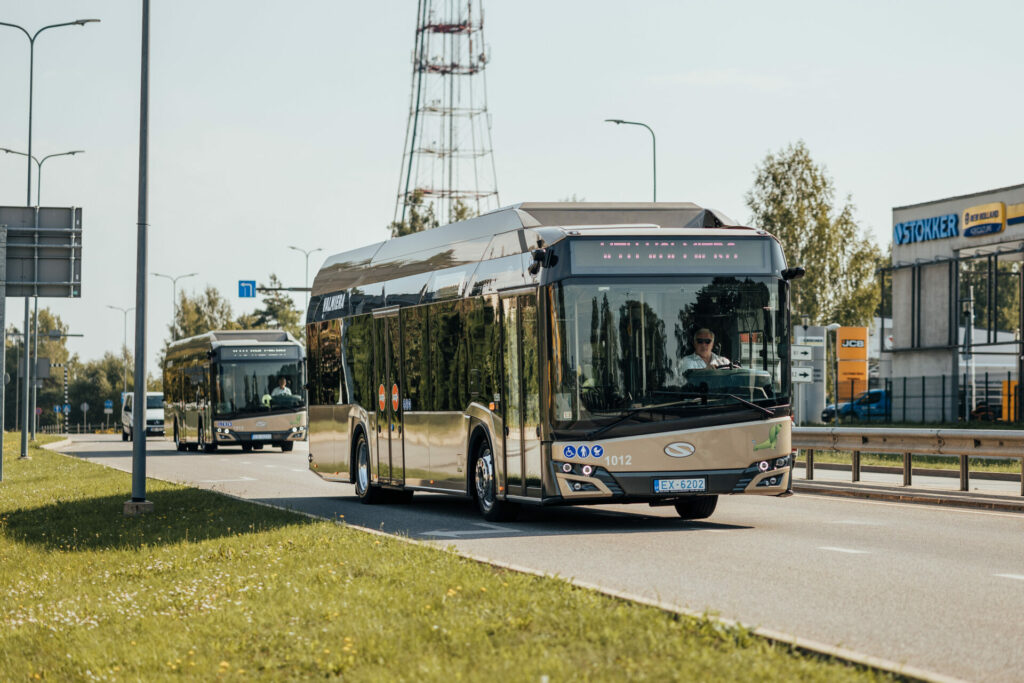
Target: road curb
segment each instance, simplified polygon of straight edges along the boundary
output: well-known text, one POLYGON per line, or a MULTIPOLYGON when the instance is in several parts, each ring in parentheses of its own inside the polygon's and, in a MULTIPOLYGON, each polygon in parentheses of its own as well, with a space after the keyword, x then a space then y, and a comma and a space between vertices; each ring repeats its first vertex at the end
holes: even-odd
POLYGON ((984 494, 937 492, 911 488, 901 489, 889 487, 878 487, 862 484, 847 484, 835 482, 818 482, 802 480, 795 480, 792 489, 796 493, 904 503, 977 509, 1007 512, 1024 513, 1024 497, 1018 499, 1002 496, 995 496, 984 494))
POLYGON ((60 449, 73 444, 73 439, 67 438, 60 441, 43 444, 40 447, 47 450, 56 451, 60 449))

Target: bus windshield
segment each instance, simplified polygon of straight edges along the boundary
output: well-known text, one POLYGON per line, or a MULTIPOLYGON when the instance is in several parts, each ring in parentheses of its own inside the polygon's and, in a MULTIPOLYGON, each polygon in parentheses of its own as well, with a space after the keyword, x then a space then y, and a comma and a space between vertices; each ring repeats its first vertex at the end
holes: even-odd
POLYGON ((552 285, 553 347, 552 423, 555 429, 588 429, 622 421, 648 422, 704 416, 725 410, 754 410, 770 414, 766 408, 788 402, 790 383, 788 362, 784 367, 789 334, 785 307, 785 284, 775 277, 651 278, 641 282, 617 282, 571 279, 552 285))
POLYGON ((301 381, 301 364, 296 361, 286 362, 270 360, 266 361, 224 362, 216 364, 216 380, 214 388, 214 415, 220 417, 238 417, 249 414, 292 411, 305 407, 305 397, 301 381))

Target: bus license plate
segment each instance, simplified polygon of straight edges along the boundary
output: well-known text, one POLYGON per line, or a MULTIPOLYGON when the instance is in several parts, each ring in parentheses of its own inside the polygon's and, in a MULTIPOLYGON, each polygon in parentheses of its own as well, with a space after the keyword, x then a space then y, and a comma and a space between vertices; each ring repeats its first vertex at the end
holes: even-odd
POLYGON ((271 439, 271 435, 269 434, 253 434, 251 438, 254 440, 269 440, 271 439))
POLYGON ((702 477, 698 478, 668 479, 654 479, 654 493, 687 492, 701 492, 706 490, 706 478, 702 477))

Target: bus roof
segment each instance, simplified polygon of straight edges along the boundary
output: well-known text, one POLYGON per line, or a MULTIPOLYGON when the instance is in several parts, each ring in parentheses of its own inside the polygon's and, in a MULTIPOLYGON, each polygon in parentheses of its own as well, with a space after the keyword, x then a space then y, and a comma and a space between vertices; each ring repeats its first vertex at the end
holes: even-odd
POLYGON ((288 331, 280 330, 216 330, 199 335, 175 341, 170 345, 169 349, 183 348, 197 346, 212 348, 227 345, 237 345, 277 343, 299 343, 288 331))
POLYGON ((352 287, 483 260, 493 237, 502 233, 524 231, 520 254, 534 247, 539 238, 549 245, 564 236, 569 229, 609 227, 685 228, 697 231, 712 228, 738 227, 737 223, 720 212, 690 203, 623 203, 531 202, 504 207, 476 217, 417 233, 384 241, 328 257, 314 279, 312 294, 317 295, 344 290, 352 287))

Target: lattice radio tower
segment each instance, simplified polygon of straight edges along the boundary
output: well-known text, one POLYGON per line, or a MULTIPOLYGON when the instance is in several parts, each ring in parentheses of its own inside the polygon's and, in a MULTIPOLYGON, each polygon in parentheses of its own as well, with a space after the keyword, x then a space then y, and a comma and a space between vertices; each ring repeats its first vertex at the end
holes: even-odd
POLYGON ((499 207, 499 203, 492 147, 490 118, 487 107, 485 68, 488 60, 484 40, 482 6, 472 0, 418 0, 416 38, 413 56, 411 99, 394 220, 404 223, 409 217, 410 202, 421 201, 418 211, 421 216, 431 207, 438 222, 442 224, 456 220, 459 204, 477 214, 499 207))

